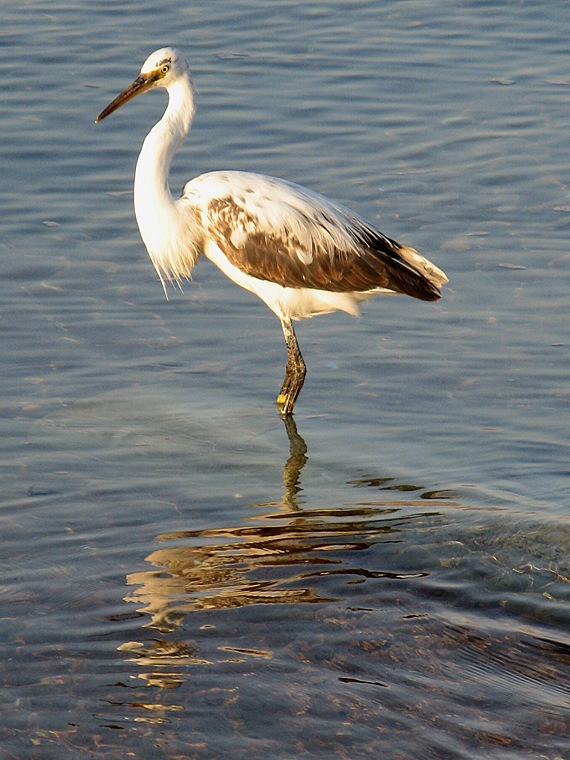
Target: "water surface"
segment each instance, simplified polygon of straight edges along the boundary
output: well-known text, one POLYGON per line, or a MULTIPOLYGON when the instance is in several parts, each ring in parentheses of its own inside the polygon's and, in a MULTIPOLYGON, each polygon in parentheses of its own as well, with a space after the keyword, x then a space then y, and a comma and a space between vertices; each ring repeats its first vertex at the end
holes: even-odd
POLYGON ((3 7, 4 126, 2 189, 4 233, 0 244, 1 332, 0 546, 1 696, 0 743, 6 758, 216 757, 561 758, 570 756, 569 723, 568 335, 569 220, 567 18, 565 4, 385 2, 261 3, 132 4, 33 2, 3 7), (172 189, 203 170, 236 168, 280 175, 336 198, 436 261, 451 279, 437 305, 387 297, 366 305, 361 320, 335 315, 303 322, 297 331, 310 373, 296 408, 295 425, 284 426, 273 402, 282 380, 286 350, 274 315, 205 262, 197 267, 193 281, 166 301, 138 235, 132 209, 132 175, 140 143, 165 106, 162 94, 147 95, 95 126, 94 116, 134 77, 147 54, 163 44, 177 44, 190 60, 198 91, 198 113, 191 137, 175 160, 172 189))

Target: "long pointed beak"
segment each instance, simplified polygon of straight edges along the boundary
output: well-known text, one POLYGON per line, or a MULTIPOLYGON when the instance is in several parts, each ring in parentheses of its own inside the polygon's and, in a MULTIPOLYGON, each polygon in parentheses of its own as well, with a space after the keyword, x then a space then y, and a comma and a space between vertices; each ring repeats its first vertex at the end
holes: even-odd
POLYGON ((98 123, 120 107, 136 96, 152 88, 155 83, 155 79, 140 75, 103 110, 96 119, 94 123, 98 123))

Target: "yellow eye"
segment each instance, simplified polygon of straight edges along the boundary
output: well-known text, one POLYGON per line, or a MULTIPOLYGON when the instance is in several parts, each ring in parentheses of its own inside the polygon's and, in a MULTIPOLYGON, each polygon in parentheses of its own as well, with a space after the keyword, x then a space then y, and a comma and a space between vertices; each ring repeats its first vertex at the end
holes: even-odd
POLYGON ((167 74, 170 68, 171 67, 167 64, 166 64, 162 66, 160 70, 163 75, 167 74))

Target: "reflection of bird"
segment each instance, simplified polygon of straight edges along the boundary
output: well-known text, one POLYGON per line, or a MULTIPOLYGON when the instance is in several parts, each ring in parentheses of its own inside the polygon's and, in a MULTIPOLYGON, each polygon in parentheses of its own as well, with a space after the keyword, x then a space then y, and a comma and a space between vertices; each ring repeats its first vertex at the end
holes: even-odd
POLYGON ((172 158, 190 128, 194 113, 194 92, 187 63, 174 48, 164 48, 153 53, 145 62, 138 77, 100 113, 98 122, 136 95, 157 87, 167 88, 169 96, 168 108, 145 139, 137 164, 134 189, 135 211, 141 234, 161 281, 178 281, 189 277, 202 252, 237 284, 259 296, 280 319, 288 350, 286 374, 277 402, 283 416, 291 413, 304 381, 306 370, 291 321, 339 309, 357 315, 359 302, 379 293, 403 293, 429 302, 440 297, 439 287, 448 280, 443 272, 414 250, 391 240, 349 210, 298 185, 267 176, 233 171, 207 173, 187 182, 179 199, 172 199, 167 181, 172 158))

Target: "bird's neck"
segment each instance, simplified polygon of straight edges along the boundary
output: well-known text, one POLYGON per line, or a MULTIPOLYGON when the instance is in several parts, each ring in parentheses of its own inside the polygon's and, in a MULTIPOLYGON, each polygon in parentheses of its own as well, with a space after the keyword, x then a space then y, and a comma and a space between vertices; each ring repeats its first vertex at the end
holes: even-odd
POLYGON ((190 129, 194 113, 194 92, 191 80, 189 76, 176 82, 169 90, 169 102, 163 117, 148 134, 143 144, 136 166, 134 188, 135 213, 141 235, 161 280, 165 277, 170 280, 188 276, 199 254, 188 248, 187 220, 171 194, 168 182, 169 169, 174 155, 190 129))

